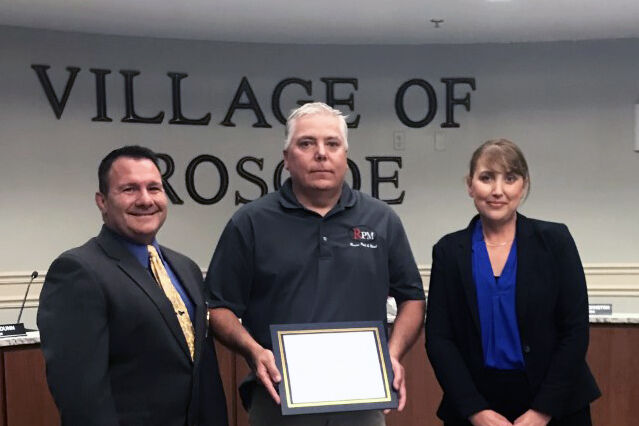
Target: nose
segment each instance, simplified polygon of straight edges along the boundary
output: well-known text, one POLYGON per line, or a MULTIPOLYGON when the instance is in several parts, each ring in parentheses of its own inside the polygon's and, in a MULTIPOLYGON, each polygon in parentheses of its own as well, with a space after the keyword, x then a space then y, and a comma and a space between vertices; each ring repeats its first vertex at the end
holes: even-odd
POLYGON ((317 145, 317 148, 315 154, 315 158, 318 160, 322 160, 326 158, 326 148, 323 142, 319 142, 317 145))
POLYGON ((147 189, 143 188, 139 193, 139 195, 135 203, 139 206, 150 207, 153 203, 153 199, 151 195, 147 189))
POLYGON ((500 197, 503 193, 503 181, 501 178, 497 178, 494 182, 492 190, 492 195, 496 197, 500 197))

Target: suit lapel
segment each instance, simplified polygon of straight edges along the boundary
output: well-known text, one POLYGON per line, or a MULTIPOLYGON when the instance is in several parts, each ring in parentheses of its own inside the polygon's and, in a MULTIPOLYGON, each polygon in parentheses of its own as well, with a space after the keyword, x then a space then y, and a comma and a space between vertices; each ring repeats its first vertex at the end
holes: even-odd
POLYGON ((183 333, 171 304, 162 290, 148 271, 142 266, 122 243, 114 236, 110 230, 103 226, 102 230, 98 236, 97 241, 108 256, 118 262, 118 266, 125 274, 129 276, 134 284, 139 286, 157 308, 166 325, 177 340, 178 345, 182 348, 186 356, 190 357, 189 350, 183 333))
POLYGON ((203 302, 203 298, 201 294, 201 284, 202 280, 194 277, 188 264, 179 257, 174 255, 171 251, 162 247, 162 251, 163 255, 179 279, 181 284, 187 293, 194 306, 194 314, 193 323, 195 335, 195 352, 196 356, 201 353, 200 348, 204 339, 205 329, 206 308, 203 302))
POLYGON ((465 232, 461 234, 461 238, 459 242, 457 260, 461 280, 469 310, 477 331, 479 334, 480 328, 476 289, 472 273, 472 248, 471 244, 473 228, 478 217, 477 215, 471 222, 465 232))
POLYGON ((529 293, 535 277, 538 272, 537 258, 534 243, 534 232, 531 222, 524 215, 517 214, 517 259, 516 296, 516 308, 519 327, 521 334, 523 334, 528 307, 529 293))

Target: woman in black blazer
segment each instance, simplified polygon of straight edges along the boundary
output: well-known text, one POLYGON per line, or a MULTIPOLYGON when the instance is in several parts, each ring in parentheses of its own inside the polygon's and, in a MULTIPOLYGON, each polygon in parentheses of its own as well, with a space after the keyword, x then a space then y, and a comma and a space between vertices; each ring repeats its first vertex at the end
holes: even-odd
POLYGON ((483 143, 473 154, 466 188, 479 213, 464 230, 446 235, 434 246, 425 332, 428 355, 444 394, 438 413, 445 425, 501 426, 514 425, 591 426, 589 403, 601 394, 585 361, 589 327, 587 294, 584 273, 574 241, 565 225, 526 218, 516 212, 531 186, 525 157, 514 143, 500 138, 483 143))

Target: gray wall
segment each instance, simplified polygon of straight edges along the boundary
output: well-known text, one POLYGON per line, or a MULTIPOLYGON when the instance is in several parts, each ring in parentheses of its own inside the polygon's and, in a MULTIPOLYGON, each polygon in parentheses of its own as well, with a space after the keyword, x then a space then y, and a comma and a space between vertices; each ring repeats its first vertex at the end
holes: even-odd
MULTIPOLYGON (((0 271, 45 270, 58 253, 95 235, 101 222, 92 198, 97 186, 96 169, 100 158, 117 145, 139 143, 173 156, 177 167, 172 183, 186 204, 173 206, 158 240, 189 255, 205 268, 224 224, 236 209, 233 193, 239 189, 246 198, 257 195, 256 187, 237 176, 234 163, 247 154, 265 159, 264 171, 249 167, 272 187, 272 172, 281 155, 283 128, 274 118, 269 105, 272 89, 283 78, 296 77, 313 81, 313 99, 323 100, 325 89, 320 77, 354 77, 360 82, 355 95, 355 113, 361 114, 360 127, 350 132, 351 157, 361 168, 364 192, 370 193, 370 168, 365 155, 401 155, 404 167, 399 171, 401 189, 406 191, 405 203, 394 207, 403 220, 419 265, 430 264, 430 247, 445 233, 465 226, 475 211, 462 183, 470 154, 479 143, 493 137, 507 137, 517 142, 527 156, 532 172, 532 193, 520 211, 529 216, 568 223, 585 262, 636 262, 639 257, 639 227, 637 223, 639 175, 639 154, 633 151, 633 105, 639 100, 639 40, 544 43, 434 46, 316 46, 241 44, 98 36, 0 27, 0 167, 1 237, 0 271), (183 177, 188 162, 198 154, 211 154, 223 159, 230 173, 230 190, 220 203, 205 207, 188 198, 183 177), (435 120, 423 129, 404 127, 394 113, 394 94, 403 81, 420 77, 434 85, 440 105, 435 120), (444 77, 475 77, 477 88, 471 95, 472 111, 455 108, 459 129, 441 129, 438 124, 444 121, 444 77), (234 117, 235 127, 219 126, 243 75, 248 78, 272 129, 253 129, 254 114, 238 110, 234 117), (30 65, 47 64, 56 91, 60 94, 67 77, 66 66, 81 68, 62 118, 57 120, 30 65), (168 70, 189 73, 182 86, 184 115, 197 118, 210 111, 213 117, 209 126, 171 126, 171 89, 168 70), (158 125, 124 123, 124 87, 120 69, 134 69, 142 72, 135 80, 136 112, 149 116, 165 110, 165 121, 158 125), (107 79, 108 112, 113 123, 91 122, 96 113, 94 76, 88 68, 112 69, 107 79), (393 151, 393 132, 405 132, 406 151, 393 151), (446 141, 444 151, 434 150, 433 139, 435 132, 446 141)), ((217 173, 202 169, 198 175, 198 190, 210 196, 217 187, 217 173)), ((426 105, 418 90, 410 91, 406 104, 415 119, 426 105)), ((296 99, 307 98, 301 88, 290 87, 283 99, 284 110, 292 108, 296 99)), ((399 192, 386 184, 381 195, 389 199, 399 192)), ((458 96, 467 91, 467 86, 460 86, 458 96)), ((384 173, 392 173, 394 167, 384 167, 384 173)))

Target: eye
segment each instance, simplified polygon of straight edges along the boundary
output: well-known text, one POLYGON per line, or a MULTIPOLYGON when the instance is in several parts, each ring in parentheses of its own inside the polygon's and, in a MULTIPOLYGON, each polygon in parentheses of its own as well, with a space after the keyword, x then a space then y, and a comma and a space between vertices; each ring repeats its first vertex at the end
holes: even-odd
POLYGON ((478 179, 482 182, 488 182, 490 181, 492 177, 491 175, 486 173, 483 173, 479 175, 478 179))
POLYGON ((302 149, 308 149, 313 143, 313 141, 308 139, 302 139, 297 142, 297 146, 302 149))
POLYGON ((512 173, 508 173, 510 174, 507 174, 505 179, 507 183, 514 183, 519 179, 519 175, 512 173))
POLYGON ((329 148, 333 149, 337 149, 338 148, 342 145, 340 141, 338 140, 328 140, 326 144, 329 148))

